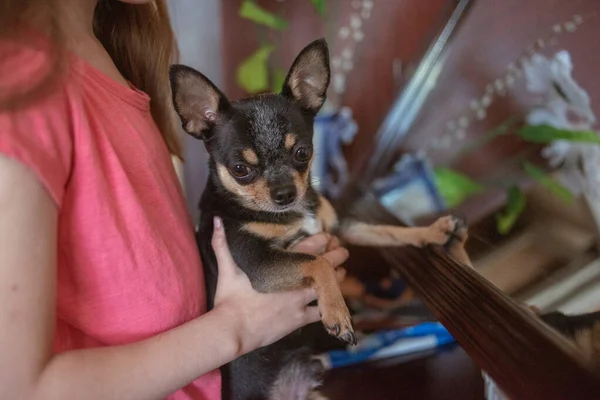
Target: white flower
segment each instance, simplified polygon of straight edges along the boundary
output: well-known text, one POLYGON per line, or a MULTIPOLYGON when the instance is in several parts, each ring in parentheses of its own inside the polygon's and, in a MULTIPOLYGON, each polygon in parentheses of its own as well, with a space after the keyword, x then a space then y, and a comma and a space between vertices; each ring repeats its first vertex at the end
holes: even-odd
POLYGON ((600 146, 586 143, 578 143, 563 141, 557 141, 544 149, 542 155, 549 159, 549 164, 552 166, 560 165, 560 173, 558 177, 562 184, 570 190, 574 195, 579 195, 585 192, 596 199, 600 199, 600 175, 599 171, 600 161, 600 146))
POLYGON ((523 68, 527 84, 527 90, 534 94, 542 96, 543 100, 542 106, 534 109, 529 115, 527 121, 532 125, 547 124, 562 129, 581 129, 582 125, 588 127, 595 123, 596 119, 592 110, 589 95, 577 83, 571 75, 573 67, 569 53, 565 51, 560 51, 551 60, 537 53, 524 63, 523 68))
MULTIPOLYGON (((572 76, 572 65, 570 56, 567 51, 560 51, 551 60, 539 54, 535 54, 523 64, 523 68, 528 91, 542 97, 542 103, 531 110, 527 116, 527 122, 531 125, 548 125, 559 129, 572 130, 591 130, 596 121, 587 92, 579 86, 572 76)), ((600 146, 589 143, 575 142, 557 140, 542 150, 542 155, 548 160, 550 167, 559 167, 560 177, 563 184, 576 194, 586 192, 600 199, 600 146)))

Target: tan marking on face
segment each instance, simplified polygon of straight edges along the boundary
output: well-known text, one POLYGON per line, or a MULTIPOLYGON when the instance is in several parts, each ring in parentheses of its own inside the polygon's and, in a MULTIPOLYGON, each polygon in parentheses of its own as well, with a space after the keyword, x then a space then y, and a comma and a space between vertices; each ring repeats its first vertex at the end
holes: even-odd
POLYGON ((285 143, 284 143, 286 150, 290 151, 294 146, 295 145, 297 140, 297 136, 296 135, 292 133, 288 133, 285 137, 285 143))
POLYGON ((307 170, 304 172, 295 171, 297 170, 292 171, 292 175, 297 192, 298 193, 297 198, 302 199, 306 194, 308 189, 311 184, 309 179, 310 177, 310 172, 313 160, 311 159, 308 166, 307 170))
POLYGON ((259 161, 257 155, 253 150, 248 148, 243 150, 242 154, 244 158, 249 164, 253 165, 257 165, 259 161))
POLYGON ((297 197, 300 199, 302 199, 306 193, 308 188, 308 182, 307 175, 308 177, 308 173, 302 174, 297 171, 293 171, 292 174, 295 186, 298 194, 297 197))
POLYGON ((227 168, 220 163, 217 167, 217 173, 221 182, 228 191, 236 195, 239 203, 245 207, 253 210, 264 211, 272 210, 275 208, 270 199, 270 191, 266 181, 263 177, 248 185, 241 185, 232 177, 227 168))
POLYGON ((299 220, 287 225, 270 223, 254 222, 247 223, 243 225, 242 229, 265 239, 276 239, 279 241, 285 242, 295 236, 302 228, 302 220, 299 220))
POLYGON ((325 231, 330 232, 337 223, 338 219, 335 211, 331 204, 328 200, 321 196, 319 197, 320 202, 319 207, 317 211, 317 218, 323 225, 325 231))

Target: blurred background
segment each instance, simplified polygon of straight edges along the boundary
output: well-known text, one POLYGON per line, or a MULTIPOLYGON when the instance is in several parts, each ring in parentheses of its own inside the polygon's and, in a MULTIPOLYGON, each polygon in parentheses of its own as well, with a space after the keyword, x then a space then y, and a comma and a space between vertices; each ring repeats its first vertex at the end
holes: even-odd
MULTIPOLYGON (((181 0, 169 2, 183 63, 202 71, 233 100, 251 94, 280 90, 285 73, 300 50, 312 40, 325 36, 330 45, 332 76, 327 103, 315 122, 315 158, 313 180, 321 192, 339 205, 366 194, 377 199, 377 205, 407 225, 424 225, 449 212, 466 218, 470 228, 469 252, 478 272, 514 299, 546 311, 583 313, 600 310, 600 141, 596 120, 600 105, 600 82, 596 77, 600 56, 597 43, 600 33, 599 3, 595 0, 215 0, 181 0)), ((332 398, 401 398, 391 393, 389 379, 410 398, 461 399, 484 398, 482 375, 463 352, 455 351, 395 366, 400 369, 366 367, 338 372, 327 379, 332 398)), ((386 327, 406 324, 408 319, 427 315, 416 306, 418 300, 377 253, 368 249, 351 249, 347 293, 357 293, 353 308, 363 313, 364 321, 386 327)), ((183 174, 190 212, 197 218, 197 204, 206 180, 206 156, 201 142, 186 136, 186 161, 183 174)))

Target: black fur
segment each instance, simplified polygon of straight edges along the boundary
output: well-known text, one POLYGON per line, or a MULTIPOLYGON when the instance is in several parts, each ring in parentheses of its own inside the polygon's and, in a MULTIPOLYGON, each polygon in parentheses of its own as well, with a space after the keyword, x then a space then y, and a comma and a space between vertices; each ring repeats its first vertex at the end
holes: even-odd
POLYGON ((554 311, 539 315, 544 322, 564 335, 569 339, 573 339, 578 331, 582 331, 591 329, 593 325, 600 322, 600 311, 593 312, 579 315, 567 315, 559 311, 554 311))

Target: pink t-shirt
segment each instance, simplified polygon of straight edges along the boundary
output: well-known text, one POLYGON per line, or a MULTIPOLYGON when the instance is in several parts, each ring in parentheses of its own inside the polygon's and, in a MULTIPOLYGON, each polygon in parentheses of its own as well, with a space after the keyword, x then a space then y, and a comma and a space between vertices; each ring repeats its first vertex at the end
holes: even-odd
MULTIPOLYGON (((149 111, 149 97, 144 93, 116 82, 81 59, 72 58, 63 84, 48 97, 15 113, 0 113, 0 153, 20 161, 34 172, 59 208, 58 234, 57 313, 54 347, 56 352, 92 347, 118 345, 145 339, 178 326, 206 312, 204 281, 199 256, 193 235, 193 228, 169 154, 149 111)), ((43 50, 19 49, 12 59, 0 69, 0 88, 36 78, 31 72, 46 61, 43 50)), ((220 398, 220 376, 218 371, 213 371, 170 396, 172 400, 220 398)))

